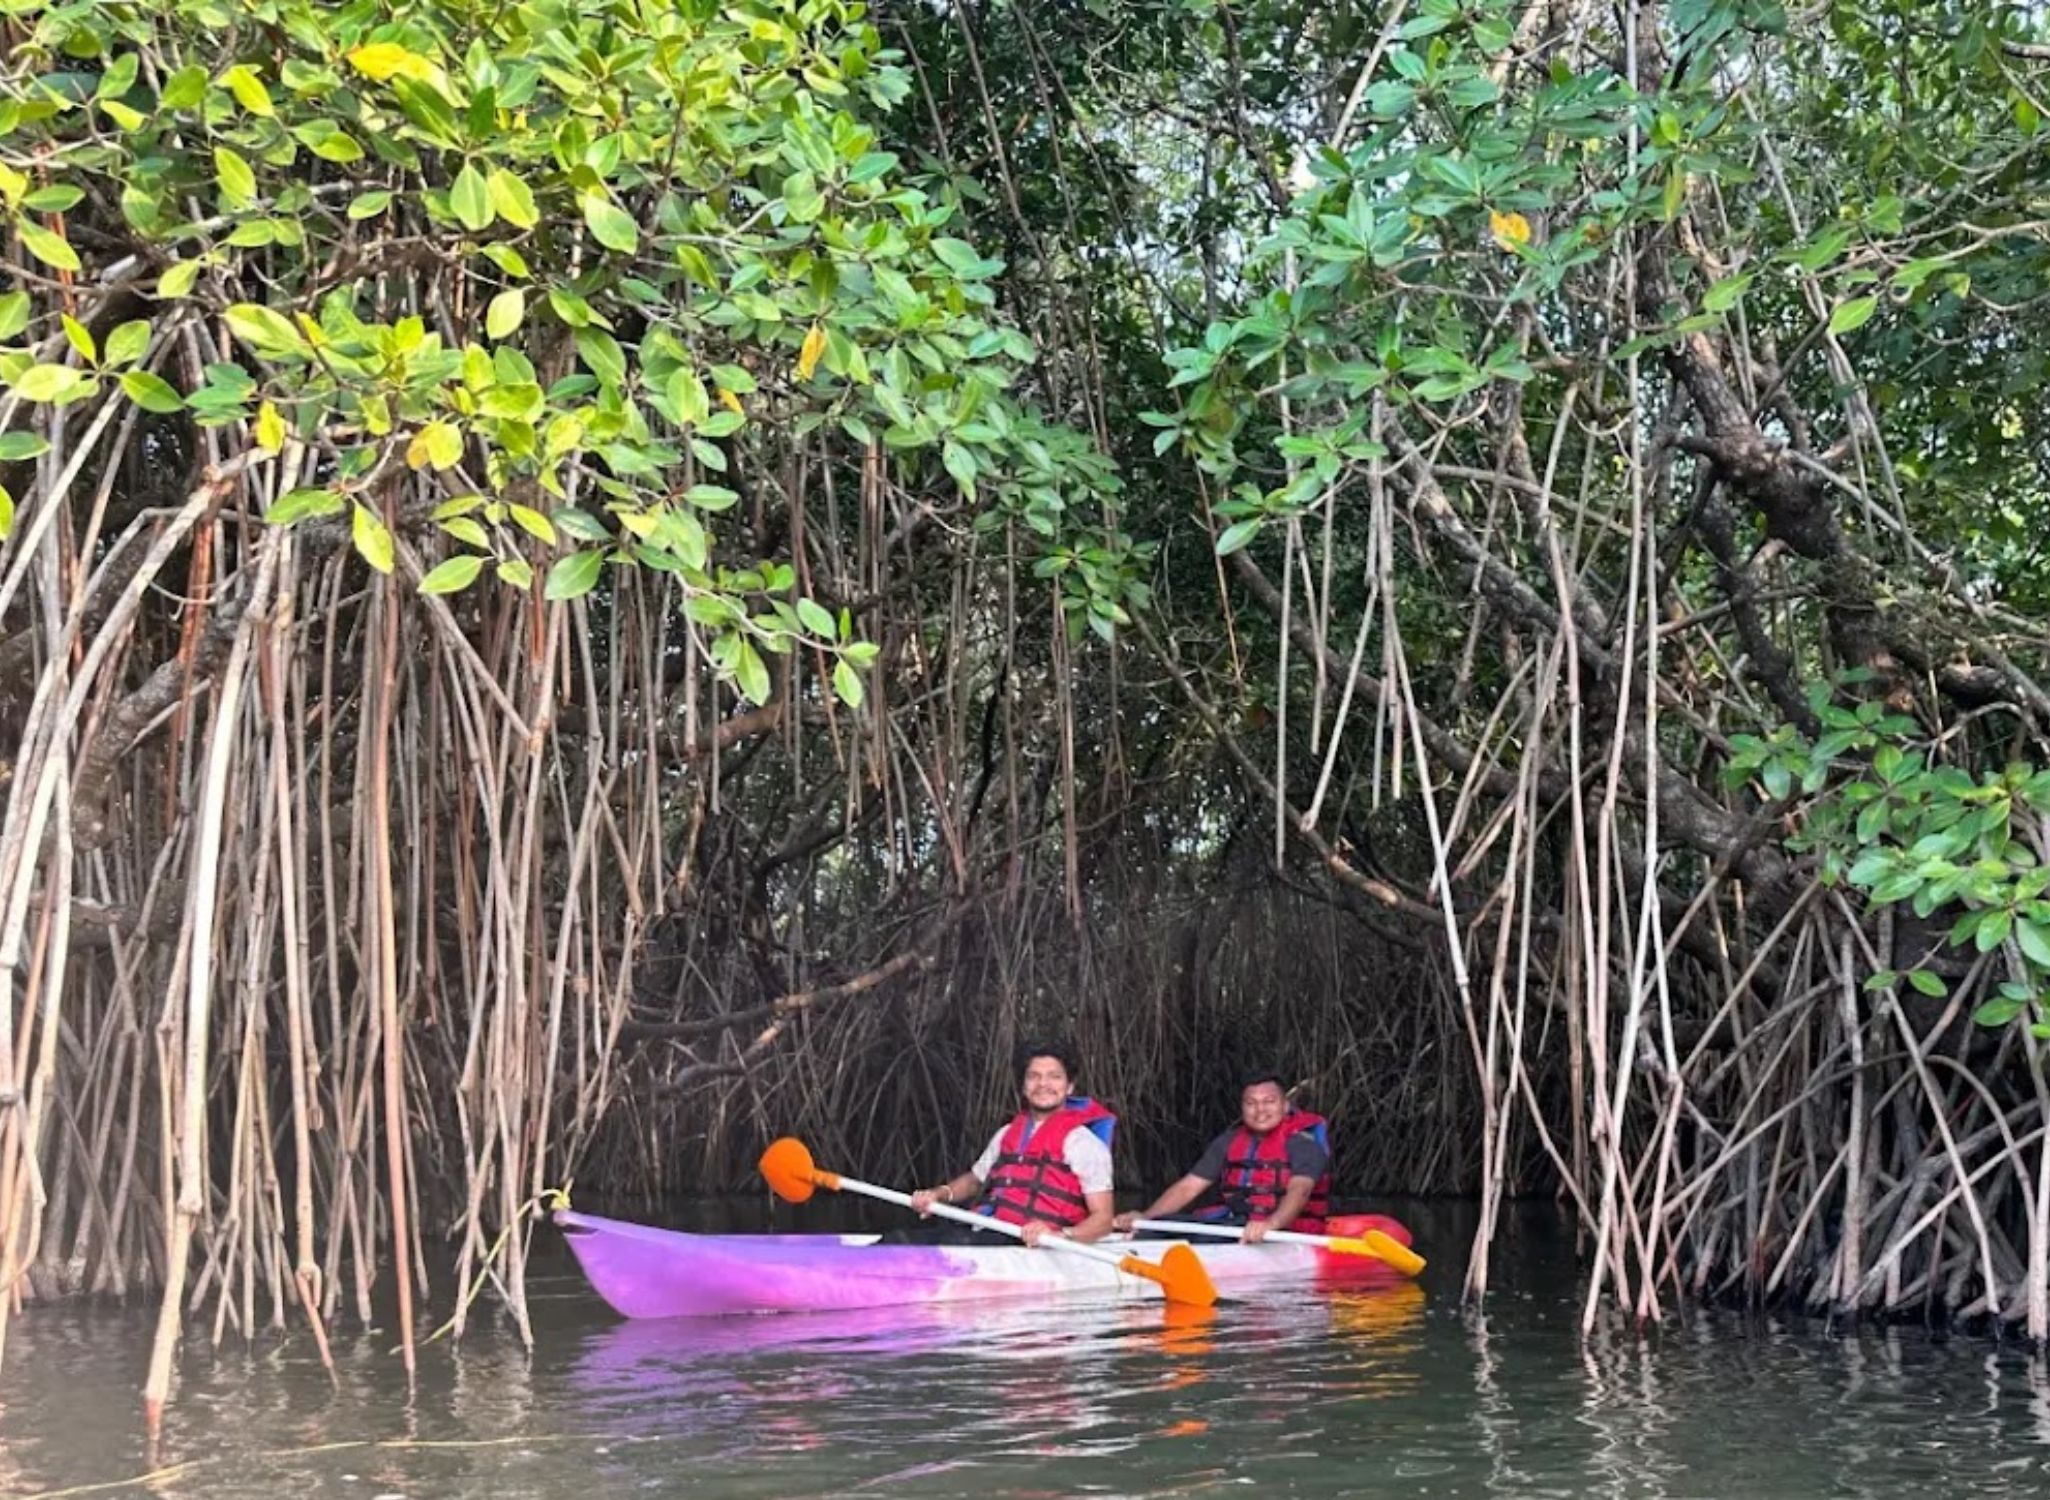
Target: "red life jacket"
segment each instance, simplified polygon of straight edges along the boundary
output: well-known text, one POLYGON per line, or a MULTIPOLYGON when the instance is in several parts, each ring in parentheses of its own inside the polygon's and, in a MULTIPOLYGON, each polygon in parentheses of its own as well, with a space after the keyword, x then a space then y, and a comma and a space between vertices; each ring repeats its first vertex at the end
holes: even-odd
MULTIPOLYGON (((1218 1215, 1243 1220, 1271 1217, 1284 1195, 1291 1175, 1287 1146, 1290 1136, 1309 1130, 1320 1144, 1328 1146, 1327 1122, 1320 1116, 1304 1110, 1292 1110, 1276 1127, 1260 1136, 1241 1124, 1227 1145, 1225 1171, 1217 1187, 1222 1201, 1218 1215)), ((1321 1233, 1329 1214, 1330 1180, 1328 1168, 1320 1175, 1297 1218, 1287 1227, 1294 1232, 1321 1233)))
POLYGON ((1034 1218, 1064 1228, 1081 1222, 1089 1211, 1081 1182, 1065 1159, 1064 1144, 1073 1130, 1088 1128, 1109 1146, 1116 1118, 1110 1110, 1090 1099, 1072 1096, 1061 1110, 1035 1126, 1023 1111, 1008 1124, 999 1140, 998 1153, 976 1210, 1018 1225, 1034 1218))

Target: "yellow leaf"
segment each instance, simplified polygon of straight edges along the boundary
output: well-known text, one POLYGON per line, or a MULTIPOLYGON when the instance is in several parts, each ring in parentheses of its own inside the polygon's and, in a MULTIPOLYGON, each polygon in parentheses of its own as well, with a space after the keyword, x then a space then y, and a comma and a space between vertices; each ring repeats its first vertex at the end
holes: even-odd
POLYGON ((1514 212, 1506 213, 1490 211, 1490 229, 1498 245, 1505 249, 1511 249, 1528 243, 1531 238, 1531 226, 1523 214, 1514 212))
POLYGON ((512 520, 524 530, 549 546, 557 545, 556 529, 547 517, 528 507, 513 503, 508 506, 512 520))
POLYGON ((581 420, 574 416, 564 413, 552 418, 544 434, 544 453, 546 461, 552 463, 578 446, 582 441, 585 429, 581 420))
POLYGON ((827 347, 827 336, 822 326, 814 322, 803 341, 797 363, 797 375, 800 380, 809 380, 827 347))
POLYGON ((359 71, 377 81, 386 81, 394 76, 400 75, 427 82, 437 70, 431 61, 392 42, 380 42, 362 46, 349 53, 349 61, 359 71))
POLYGON ((742 404, 737 395, 732 392, 721 389, 718 393, 718 398, 721 404, 737 415, 744 415, 744 410, 742 404))
POLYGON ((61 325, 68 341, 87 363, 97 363, 97 346, 90 332, 71 316, 65 314, 60 316, 61 325))
POLYGON ((394 543, 390 532, 379 518, 367 507, 357 504, 354 508, 352 518, 352 538, 356 549, 369 565, 381 573, 390 574, 394 565, 394 543))
POLYGON ((255 437, 257 444, 269 453, 281 452, 286 436, 286 426, 282 417, 272 402, 266 400, 261 403, 255 426, 255 437))
POLYGON ((436 422, 423 431, 428 441, 430 457, 436 470, 446 469, 457 463, 462 457, 464 445, 460 431, 452 424, 436 422))
POLYGON ((406 463, 414 470, 428 465, 437 470, 448 469, 460 459, 463 449, 461 433, 451 424, 438 421, 429 424, 416 433, 409 443, 406 453, 406 463))
POLYGON ((267 117, 275 116, 275 108, 267 89, 252 67, 245 65, 239 65, 229 68, 221 79, 246 110, 252 114, 267 117))

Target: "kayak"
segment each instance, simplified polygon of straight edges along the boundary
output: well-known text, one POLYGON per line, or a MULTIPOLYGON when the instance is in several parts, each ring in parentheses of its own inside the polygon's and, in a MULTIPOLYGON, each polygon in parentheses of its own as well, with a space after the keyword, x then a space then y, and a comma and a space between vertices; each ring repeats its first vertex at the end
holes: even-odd
MULTIPOLYGON (((1159 1287, 1096 1260, 1004 1243, 984 1245, 887 1245, 861 1234, 706 1235, 656 1228, 562 1209, 553 1214, 589 1282, 614 1311, 630 1319, 853 1310, 910 1305, 1076 1297, 1158 1299, 1159 1287)), ((1217 1284, 1242 1286, 1341 1278, 1349 1287, 1401 1279, 1378 1260, 1309 1246, 1208 1241, 1188 1244, 1217 1284)), ((1381 1216, 1349 1216, 1341 1228, 1352 1235, 1377 1228, 1406 1246, 1411 1238, 1403 1225, 1381 1216)), ((1181 1240, 1108 1241, 1152 1262, 1181 1240)))

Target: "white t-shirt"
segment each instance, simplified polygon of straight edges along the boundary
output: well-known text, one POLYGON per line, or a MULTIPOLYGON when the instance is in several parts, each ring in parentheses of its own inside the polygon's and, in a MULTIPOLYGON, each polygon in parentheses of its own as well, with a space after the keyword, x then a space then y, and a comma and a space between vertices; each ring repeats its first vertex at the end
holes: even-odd
MULTIPOLYGON (((1075 1173, 1085 1194, 1112 1191, 1114 1183, 1111 1150, 1085 1126, 1071 1130, 1063 1143, 1062 1154, 1067 1166, 1075 1173)), ((986 1185, 999 1153, 1006 1125, 995 1133, 971 1170, 986 1185)))

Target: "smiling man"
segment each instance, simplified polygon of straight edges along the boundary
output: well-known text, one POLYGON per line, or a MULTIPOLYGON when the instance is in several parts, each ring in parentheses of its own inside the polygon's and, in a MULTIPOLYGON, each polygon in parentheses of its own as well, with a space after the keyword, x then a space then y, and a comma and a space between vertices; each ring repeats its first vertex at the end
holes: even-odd
POLYGON ((912 1206, 924 1216, 935 1203, 955 1203, 1021 1226, 1028 1245, 1052 1233, 1083 1242, 1098 1240, 1112 1228, 1114 1184, 1110 1143, 1116 1117, 1100 1103, 1073 1094, 1076 1072, 1071 1051, 1061 1043, 1033 1042, 1019 1048, 1023 1109, 995 1135, 971 1169, 946 1183, 912 1194, 912 1206))
POLYGON ((1217 1198, 1190 1216, 1199 1220, 1246 1225, 1245 1242, 1257 1243, 1271 1230, 1288 1229, 1306 1233, 1323 1233, 1329 1210, 1329 1141, 1324 1118, 1291 1105, 1279 1075, 1265 1070, 1248 1075, 1242 1087, 1240 1123, 1215 1137, 1192 1169, 1160 1194, 1143 1213, 1119 1215, 1114 1226, 1127 1231, 1138 1218, 1159 1218, 1178 1214, 1216 1187, 1217 1198))

